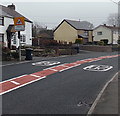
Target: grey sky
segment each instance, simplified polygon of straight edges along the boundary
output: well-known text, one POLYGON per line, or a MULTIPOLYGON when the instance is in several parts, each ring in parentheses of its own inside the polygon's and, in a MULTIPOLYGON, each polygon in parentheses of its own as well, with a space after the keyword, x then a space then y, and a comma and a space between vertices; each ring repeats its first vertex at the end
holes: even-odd
MULTIPOLYGON (((14 2, 14 3, 16 6, 16 10, 33 21, 33 22, 35 21, 40 22, 41 25, 45 26, 45 25, 49 28, 55 28, 63 19, 84 20, 89 21, 95 25, 96 26, 100 24, 101 24, 107 20, 108 15, 112 13, 116 13, 118 12, 118 8, 117 5, 111 2, 49 2, 28 2, 24 2, 17 3, 19 2, 14 2)), ((7 5, 12 3, 9 2, 7 3, 1 3, 6 6, 7 5)))

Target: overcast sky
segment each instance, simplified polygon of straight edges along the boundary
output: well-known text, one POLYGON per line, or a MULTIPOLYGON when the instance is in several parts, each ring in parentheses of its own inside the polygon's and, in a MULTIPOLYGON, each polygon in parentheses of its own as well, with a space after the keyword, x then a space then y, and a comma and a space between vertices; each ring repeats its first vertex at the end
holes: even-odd
POLYGON ((9 2, 2 2, 0 1, 1 4, 6 6, 9 4, 14 3, 16 6, 16 11, 17 11, 25 16, 34 22, 34 21, 39 22, 42 26, 46 26, 49 28, 54 28, 64 19, 80 20, 78 19, 82 20, 80 21, 84 20, 88 21, 94 24, 94 26, 101 24, 106 21, 109 14, 113 13, 117 13, 118 11, 118 9, 117 4, 114 3, 109 1, 103 0, 106 2, 88 2, 85 0, 83 1, 85 2, 77 2, 79 1, 73 2, 74 1, 70 2, 66 1, 67 2, 53 2, 55 1, 49 2, 40 2, 36 0, 35 1, 35 2, 28 1, 26 2, 19 2, 7 0, 9 2))

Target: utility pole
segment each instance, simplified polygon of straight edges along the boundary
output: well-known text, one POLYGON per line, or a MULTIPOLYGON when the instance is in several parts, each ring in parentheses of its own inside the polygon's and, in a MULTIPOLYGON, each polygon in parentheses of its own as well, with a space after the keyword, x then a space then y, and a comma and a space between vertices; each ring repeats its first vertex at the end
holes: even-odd
POLYGON ((14 20, 15 31, 18 32, 19 46, 19 61, 21 61, 21 40, 20 31, 24 31, 25 29, 25 18, 23 17, 15 17, 14 20))
MULTIPOLYGON (((119 23, 120 19, 120 15, 119 10, 120 10, 119 5, 120 7, 120 1, 117 2, 113 0, 109 0, 118 6, 118 27, 120 27, 120 21, 119 23)), ((119 36, 120 32, 118 28, 118 39, 119 41, 119 36)), ((113 44, 113 30, 112 32, 112 46, 113 44)))
POLYGON ((19 61, 21 61, 21 42, 20 35, 20 31, 18 31, 18 35, 19 43, 19 61))

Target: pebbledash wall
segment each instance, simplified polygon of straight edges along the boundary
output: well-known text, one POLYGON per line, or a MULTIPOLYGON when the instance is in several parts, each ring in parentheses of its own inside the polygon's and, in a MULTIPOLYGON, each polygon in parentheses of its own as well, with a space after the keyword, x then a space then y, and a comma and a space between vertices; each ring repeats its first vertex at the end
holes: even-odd
MULTIPOLYGON (((25 37, 25 41, 21 41, 21 44, 24 45, 32 45, 32 23, 25 21, 25 31, 21 31, 21 37, 25 36, 23 37, 25 37)), ((7 36, 7 32, 6 31, 9 25, 13 25, 14 23, 13 18, 11 17, 4 17, 4 25, 2 25, 4 26, 0 25, 0 33, 4 35, 4 42, 6 47, 8 47, 7 44, 8 46, 7 36)), ((19 33, 15 32, 11 39, 11 45, 16 46, 18 49, 19 43, 18 34, 19 33)))

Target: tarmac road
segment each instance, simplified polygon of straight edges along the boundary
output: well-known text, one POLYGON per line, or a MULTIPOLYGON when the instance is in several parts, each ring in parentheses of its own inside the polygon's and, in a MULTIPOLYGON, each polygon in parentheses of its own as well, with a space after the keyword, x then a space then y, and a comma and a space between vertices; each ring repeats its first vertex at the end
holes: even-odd
MULTIPOLYGON (((104 59, 98 61, 90 62, 89 62, 82 64, 79 66, 66 70, 62 72, 58 72, 51 75, 49 75, 45 78, 41 80, 35 82, 2 95, 2 101, 3 105, 2 106, 3 114, 87 114, 90 108, 96 97, 99 93, 107 81, 109 81, 118 70, 118 57, 114 57, 116 58, 104 59), (100 71, 91 71, 83 70, 83 68, 91 65, 104 65, 113 66, 113 68, 109 70, 104 72, 100 71)), ((31 74, 42 70, 49 67, 41 66, 32 66, 32 62, 28 62, 30 63, 25 63, 21 64, 5 66, 3 68, 3 80, 11 79, 11 78, 19 76, 26 74, 31 74)), ((52 59, 52 58, 48 60, 54 61, 58 61, 62 64, 66 63, 70 63, 89 58, 96 58, 102 56, 117 54, 118 53, 101 53, 90 52, 86 53, 83 53, 78 55, 63 57, 56 58, 52 59)))

